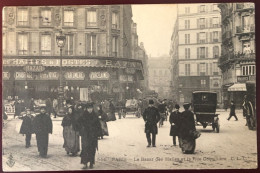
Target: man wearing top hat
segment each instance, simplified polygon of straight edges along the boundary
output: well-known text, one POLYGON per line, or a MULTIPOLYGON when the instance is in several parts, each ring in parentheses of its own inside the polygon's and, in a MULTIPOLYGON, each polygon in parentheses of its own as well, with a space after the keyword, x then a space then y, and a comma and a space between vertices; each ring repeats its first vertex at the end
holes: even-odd
POLYGON ((158 109, 154 107, 154 102, 153 100, 149 100, 149 104, 148 108, 146 108, 143 114, 143 118, 145 122, 145 131, 148 144, 147 147, 150 147, 152 142, 152 147, 156 147, 156 135, 158 132, 157 124, 160 120, 160 115, 158 109), (151 133, 152 135, 152 141, 151 140, 151 133))
POLYGON ((41 106, 40 109, 40 114, 35 117, 33 123, 33 131, 36 135, 37 145, 39 154, 41 157, 45 157, 47 156, 48 146, 49 133, 52 133, 52 127, 53 127, 51 118, 49 117, 51 116, 46 113, 46 106, 41 106))

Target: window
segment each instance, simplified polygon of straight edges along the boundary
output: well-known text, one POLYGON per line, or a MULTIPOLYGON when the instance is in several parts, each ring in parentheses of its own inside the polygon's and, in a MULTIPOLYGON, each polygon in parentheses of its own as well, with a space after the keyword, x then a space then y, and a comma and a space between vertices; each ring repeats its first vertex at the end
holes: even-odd
POLYGON ((218 58, 219 56, 219 47, 218 46, 214 46, 213 49, 213 58, 218 58))
POLYGON ((246 54, 250 54, 251 52, 251 46, 249 41, 244 41, 243 44, 243 53, 246 54))
POLYGON ((73 55, 73 45, 74 47, 73 42, 73 35, 71 34, 67 35, 66 34, 66 38, 65 51, 65 55, 73 55))
POLYGON ((206 87, 206 81, 207 80, 203 79, 201 81, 201 87, 206 87))
POLYGON ((199 21, 199 28, 202 29, 206 27, 206 19, 204 18, 200 18, 199 21))
POLYGON ((74 25, 74 11, 71 9, 68 9, 64 10, 64 26, 69 27, 73 27, 74 25))
POLYGON ((188 76, 190 75, 190 64, 185 64, 185 75, 188 76))
POLYGON ((28 18, 29 20, 28 14, 29 16, 28 12, 29 13, 27 8, 18 8, 17 19, 17 25, 20 26, 27 26, 29 25, 29 21, 28 18))
POLYGON ((204 63, 200 63, 200 75, 205 75, 206 73, 206 64, 204 63))
POLYGON ((118 29, 119 27, 119 20, 118 13, 117 12, 113 12, 112 15, 112 29, 118 29))
POLYGON ((219 27, 219 18, 217 17, 213 17, 212 21, 213 27, 219 27))
POLYGON ((218 42, 219 41, 218 37, 219 39, 219 32, 218 31, 214 31, 213 34, 213 42, 218 42))
POLYGON ((51 53, 51 46, 52 48, 51 43, 51 35, 47 34, 43 34, 42 36, 41 34, 41 44, 40 42, 41 46, 41 54, 44 55, 50 55, 51 53))
POLYGON ((185 7, 185 14, 189 14, 190 12, 190 7, 185 7))
POLYGON ((87 55, 92 56, 96 56, 97 54, 97 42, 96 35, 92 35, 88 34, 87 37, 87 55))
POLYGON ((242 75, 244 76, 251 75, 255 75, 255 65, 248 65, 246 66, 242 66, 242 75))
POLYGON ((213 4, 213 11, 219 11, 217 4, 213 4))
POLYGON ((190 20, 185 20, 185 29, 190 29, 190 20))
POLYGON ((190 34, 185 34, 185 44, 190 44, 190 34))
POLYGON ((250 32, 250 16, 242 16, 242 27, 244 32, 250 32))
POLYGON ((18 54, 21 55, 28 55, 28 43, 29 39, 28 37, 28 33, 19 33, 18 36, 18 54))
POLYGON ((112 56, 117 57, 118 55, 118 37, 117 36, 113 36, 112 39, 112 56))
POLYGON ((200 33, 199 34, 199 43, 206 43, 206 33, 204 32, 200 33))
POLYGON ((7 41, 6 37, 6 33, 3 33, 2 36, 2 43, 3 47, 2 45, 3 53, 4 55, 6 52, 6 41, 7 41))
POLYGON ((205 59, 206 57, 206 48, 204 47, 199 47, 198 50, 198 58, 201 59, 205 59))
POLYGON ((87 26, 90 27, 96 27, 97 25, 97 14, 96 10, 88 10, 87 13, 87 26))
POLYGON ((206 6, 205 5, 201 5, 199 8, 199 12, 201 13, 206 11, 206 6))
POLYGON ((213 75, 218 75, 219 70, 218 65, 217 61, 216 63, 215 61, 213 64, 213 75))
POLYGON ((43 26, 51 26, 52 22, 52 20, 51 9, 41 9, 41 17, 40 15, 41 20, 40 24, 43 26))
POLYGON ((190 48, 185 48, 185 59, 190 59, 190 48))

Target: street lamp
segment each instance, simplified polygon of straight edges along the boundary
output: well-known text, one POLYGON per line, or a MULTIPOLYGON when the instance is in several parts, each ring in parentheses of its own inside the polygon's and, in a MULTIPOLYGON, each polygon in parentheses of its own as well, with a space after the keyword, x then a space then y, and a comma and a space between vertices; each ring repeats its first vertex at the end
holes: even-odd
POLYGON ((65 45, 66 41, 66 37, 62 32, 62 30, 60 30, 60 34, 56 36, 56 40, 57 44, 60 49, 60 66, 59 77, 60 75, 59 83, 60 83, 59 87, 59 91, 58 108, 58 115, 65 115, 65 112, 63 104, 64 96, 63 80, 62 73, 62 50, 65 45))

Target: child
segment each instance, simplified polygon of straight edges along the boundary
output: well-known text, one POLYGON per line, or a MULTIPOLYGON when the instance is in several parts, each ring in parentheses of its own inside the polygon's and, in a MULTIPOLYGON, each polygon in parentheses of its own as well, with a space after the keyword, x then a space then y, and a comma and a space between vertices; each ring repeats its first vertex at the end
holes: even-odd
POLYGON ((25 147, 27 148, 31 146, 30 142, 31 140, 31 134, 33 133, 32 130, 32 125, 33 115, 32 117, 30 109, 26 109, 26 113, 25 116, 21 117, 21 118, 23 121, 21 126, 20 131, 21 134, 25 134, 26 135, 25 142, 26 140, 26 145, 25 147))

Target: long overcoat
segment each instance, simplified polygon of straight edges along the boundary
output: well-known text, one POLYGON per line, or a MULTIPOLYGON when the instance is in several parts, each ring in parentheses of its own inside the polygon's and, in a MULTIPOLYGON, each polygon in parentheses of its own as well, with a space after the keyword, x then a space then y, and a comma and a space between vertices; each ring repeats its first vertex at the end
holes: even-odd
POLYGON ((146 108, 143 114, 143 118, 146 123, 145 124, 145 133, 151 133, 156 134, 158 133, 158 129, 157 124, 160 120, 160 115, 158 109, 152 106, 147 108, 146 108))
POLYGON ((20 134, 32 134, 33 132, 32 125, 33 117, 31 116, 27 116, 27 115, 21 118, 23 119, 22 124, 20 130, 20 134))
POLYGON ((170 136, 178 136, 179 134, 180 125, 181 121, 181 113, 179 111, 175 111, 171 113, 169 119, 169 121, 171 125, 170 132, 170 136), (174 123, 174 125, 171 124, 174 123))

